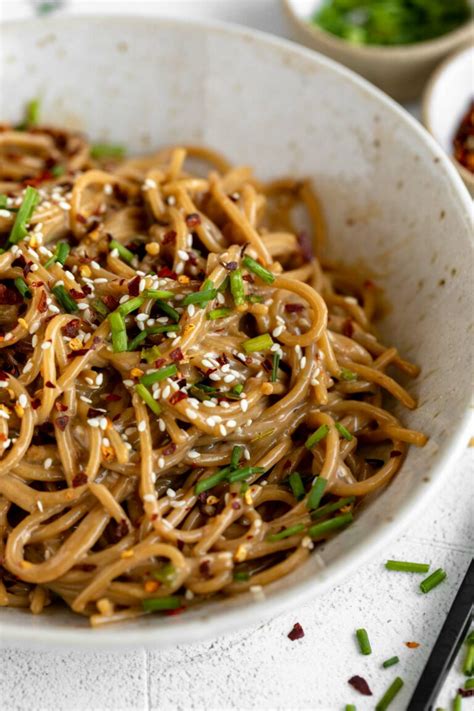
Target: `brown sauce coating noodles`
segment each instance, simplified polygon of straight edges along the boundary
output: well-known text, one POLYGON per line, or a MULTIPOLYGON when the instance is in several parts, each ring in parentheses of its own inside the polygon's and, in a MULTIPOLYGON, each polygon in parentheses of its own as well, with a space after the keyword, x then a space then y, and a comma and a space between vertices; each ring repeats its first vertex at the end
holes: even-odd
POLYGON ((376 339, 377 288, 363 275, 324 261, 325 228, 323 212, 308 180, 281 179, 263 185, 247 167, 234 168, 217 152, 191 146, 170 148, 142 158, 91 157, 91 147, 81 135, 44 127, 21 131, 5 125, 0 129, 0 231, 3 248, 0 264, 0 605, 29 608, 34 615, 59 598, 95 625, 134 618, 155 609, 176 612, 211 596, 235 594, 248 589, 261 596, 261 587, 301 566, 316 544, 349 523, 360 499, 386 485, 400 468, 408 445, 424 446, 425 435, 405 428, 384 405, 387 395, 414 409, 417 401, 396 381, 397 372, 416 377, 418 369, 376 339), (311 233, 297 226, 301 206, 306 210, 311 233), (25 215, 24 206, 33 193, 38 203, 25 215))

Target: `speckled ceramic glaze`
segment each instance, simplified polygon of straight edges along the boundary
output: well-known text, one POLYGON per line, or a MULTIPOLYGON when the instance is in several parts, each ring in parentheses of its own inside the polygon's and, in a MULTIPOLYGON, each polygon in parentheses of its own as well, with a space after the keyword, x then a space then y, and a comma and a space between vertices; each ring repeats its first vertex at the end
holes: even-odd
POLYGON ((355 523, 290 576, 267 588, 267 600, 260 604, 248 596, 208 604, 175 618, 150 617, 118 627, 91 631, 82 619, 56 607, 37 618, 18 610, 1 609, 1 638, 4 643, 71 647, 162 646, 191 641, 248 625, 326 591, 363 563, 425 507, 430 496, 441 483, 448 465, 458 454, 467 434, 470 381, 472 294, 470 278, 471 221, 469 197, 454 167, 431 137, 397 105, 351 72, 312 52, 262 34, 223 26, 154 19, 96 17, 42 20, 3 26, 1 48, 2 120, 18 121, 28 98, 40 96, 44 121, 86 130, 93 139, 127 144, 131 152, 141 152, 169 142, 198 142, 216 147, 233 160, 254 165, 260 177, 288 174, 313 177, 328 219, 332 255, 347 262, 370 264, 376 278, 384 284, 391 307, 381 328, 387 339, 424 369, 419 379, 409 386, 421 404, 415 412, 403 412, 403 421, 431 435, 425 449, 411 449, 402 470, 390 486, 366 507, 355 523))

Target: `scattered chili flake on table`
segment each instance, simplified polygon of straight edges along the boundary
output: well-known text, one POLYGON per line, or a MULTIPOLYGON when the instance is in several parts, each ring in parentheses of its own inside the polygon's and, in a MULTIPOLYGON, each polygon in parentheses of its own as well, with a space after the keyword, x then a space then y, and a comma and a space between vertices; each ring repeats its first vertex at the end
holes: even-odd
POLYGON ((408 641, 410 642, 405 642, 405 644, 408 648, 413 649, 417 648, 421 645, 419 643, 412 641, 408 641))
POLYGON ((352 686, 364 696, 369 696, 373 695, 369 687, 367 682, 362 676, 355 675, 349 679, 348 683, 352 686))
POLYGON ((454 156, 458 162, 471 172, 474 173, 474 100, 471 100, 470 107, 462 119, 453 140, 454 152, 454 156))
POLYGON ((300 623, 296 622, 298 623, 295 623, 291 631, 287 635, 290 640, 293 641, 300 639, 305 636, 304 635, 304 631, 300 623))

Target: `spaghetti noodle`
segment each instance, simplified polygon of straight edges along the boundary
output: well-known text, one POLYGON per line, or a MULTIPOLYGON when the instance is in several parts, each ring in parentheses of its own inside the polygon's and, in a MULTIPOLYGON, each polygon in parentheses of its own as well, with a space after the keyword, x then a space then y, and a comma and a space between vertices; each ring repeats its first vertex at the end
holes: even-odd
POLYGON ((408 444, 422 446, 427 438, 405 427, 383 405, 385 393, 414 409, 415 399, 386 371, 390 368, 414 377, 419 370, 376 339, 373 323, 377 307, 377 287, 358 273, 324 261, 324 218, 310 183, 289 178, 261 184, 247 167, 231 167, 223 157, 204 148, 172 147, 143 158, 122 159, 113 151, 93 149, 81 135, 57 129, 1 127, 0 136, 0 230, 3 248, 0 257, 0 605, 29 608, 35 615, 58 597, 97 625, 162 610, 175 614, 207 597, 250 591, 261 597, 263 586, 301 566, 315 545, 351 523, 358 500, 386 485, 401 467, 408 444), (315 255, 311 251, 309 233, 297 227, 302 205, 310 219, 315 255))

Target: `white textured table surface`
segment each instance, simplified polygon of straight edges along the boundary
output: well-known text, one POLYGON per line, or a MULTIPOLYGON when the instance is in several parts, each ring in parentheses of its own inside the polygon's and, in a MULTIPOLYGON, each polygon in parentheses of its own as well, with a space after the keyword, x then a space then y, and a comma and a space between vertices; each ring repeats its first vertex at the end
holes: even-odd
MULTIPOLYGON (((396 675, 402 676, 406 685, 391 707, 395 711, 404 710, 474 552, 473 499, 474 451, 466 451, 441 494, 427 506, 425 515, 369 565, 325 596, 255 628, 198 645, 178 647, 170 651, 151 653, 143 651, 107 653, 41 652, 4 649, 0 651, 0 707, 13 711, 123 711, 127 710, 194 711, 221 709, 272 709, 327 711, 344 708, 345 703, 356 703, 358 711, 370 710, 396 675), (384 571, 383 562, 389 557, 408 560, 427 561, 447 569, 449 579, 427 596, 417 592, 418 577, 384 571), (367 658, 358 653, 353 630, 362 626, 368 629, 374 653, 367 658), (366 678, 375 696, 364 698, 346 683, 356 673, 366 678), (297 620, 305 630, 305 638, 292 643, 286 636, 297 620), (380 663, 394 654, 400 656, 400 664, 384 671, 380 663), (420 642, 420 647, 411 650, 404 645, 408 641, 420 642)), ((83 2, 76 0, 68 4, 67 12, 129 11, 220 18, 287 36, 291 35, 277 0, 152 0, 121 3, 110 0, 83 2)), ((455 691, 463 680, 457 660, 436 705, 450 708, 455 691)), ((32 4, 21 0, 0 0, 1 18, 29 17, 32 4)))

